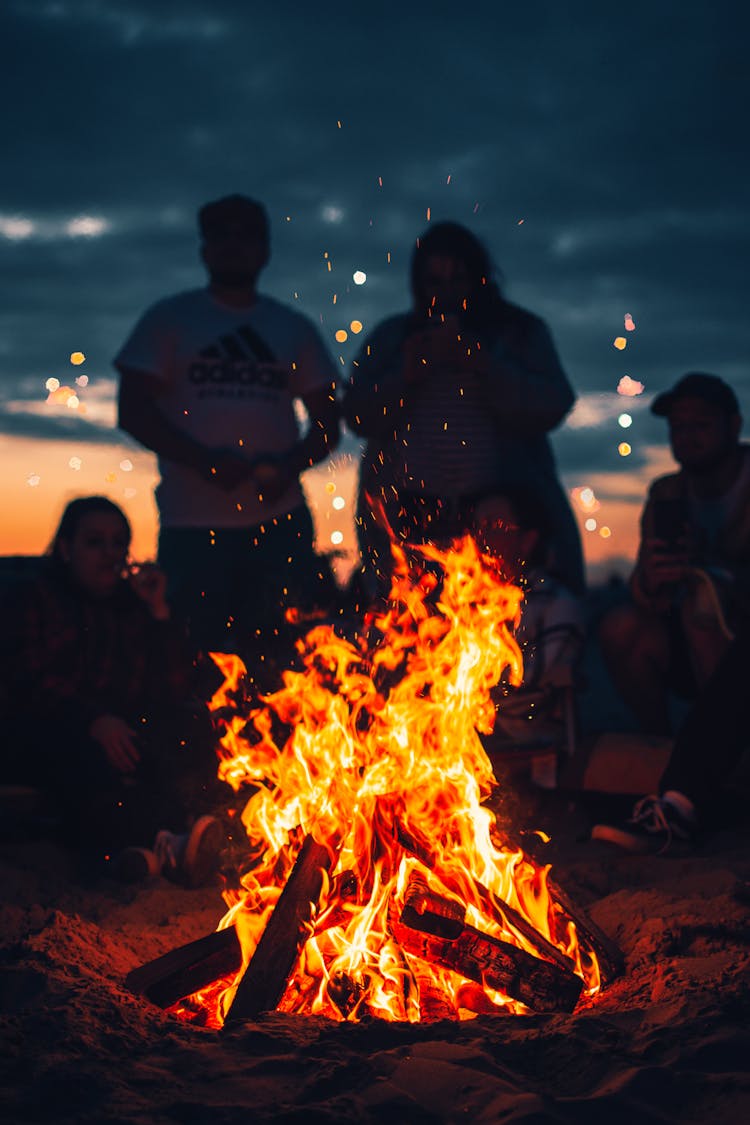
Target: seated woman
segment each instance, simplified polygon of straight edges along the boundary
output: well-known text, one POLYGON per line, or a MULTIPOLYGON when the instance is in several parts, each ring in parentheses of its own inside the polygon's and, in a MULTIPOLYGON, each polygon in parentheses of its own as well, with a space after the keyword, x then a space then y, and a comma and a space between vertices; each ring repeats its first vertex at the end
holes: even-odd
POLYGON ((556 720, 558 688, 572 686, 574 669, 582 651, 584 640, 584 619, 580 601, 556 575, 554 562, 545 544, 543 509, 532 492, 516 489, 504 495, 493 495, 479 502, 476 509, 476 537, 481 549, 497 559, 503 577, 525 589, 521 620, 515 635, 523 654, 523 682, 520 688, 512 689, 501 683, 496 690, 498 709, 497 732, 518 741, 533 741, 539 737, 543 725, 556 720))
POLYGON ((208 715, 201 706, 186 707, 191 669, 183 632, 171 619, 162 572, 152 565, 127 566, 131 529, 123 511, 104 496, 89 496, 68 503, 54 538, 46 567, 39 579, 16 593, 5 611, 6 643, 4 652, 2 718, 4 752, 3 781, 34 785, 50 795, 67 840, 98 851, 118 877, 131 881, 161 872, 189 885, 198 885, 216 869, 221 837, 220 823, 212 816, 194 817, 190 830, 185 788, 192 777, 206 794, 215 768, 208 715), (152 848, 137 847, 152 839, 152 848))

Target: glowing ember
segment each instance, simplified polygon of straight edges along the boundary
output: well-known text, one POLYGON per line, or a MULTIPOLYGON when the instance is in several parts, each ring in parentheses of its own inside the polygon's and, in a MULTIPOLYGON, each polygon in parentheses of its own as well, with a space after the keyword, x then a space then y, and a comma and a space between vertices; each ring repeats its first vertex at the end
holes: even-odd
POLYGON ((627 397, 634 397, 640 395, 645 389, 644 384, 633 379, 629 376, 625 375, 620 380, 617 387, 617 393, 627 397))
MULTIPOLYGON (((415 1023, 437 1008, 466 1019, 477 1012, 529 1010, 492 985, 491 972, 478 984, 452 959, 461 945, 493 951, 501 942, 544 972, 561 963, 569 981, 578 976, 588 997, 600 988, 597 958, 579 944, 575 927, 548 892, 548 868, 537 865, 503 834, 486 803, 497 783, 478 733, 491 733, 496 713, 490 690, 502 677, 516 686, 523 678, 520 652, 514 637, 522 600, 521 590, 500 580, 495 564, 467 537, 446 550, 425 546, 407 557, 394 547, 396 565, 390 597, 382 610, 369 616, 356 640, 341 638, 330 625, 315 626, 299 644, 300 670, 286 670, 282 688, 248 713, 242 702, 244 667, 235 655, 211 654, 225 679, 210 704, 226 725, 218 774, 238 791, 246 785, 252 792, 241 817, 248 841, 249 867, 238 890, 224 892, 229 909, 218 929, 235 925, 246 966, 252 959, 305 837, 333 857, 316 913, 277 1007, 282 1011, 354 1020, 367 1016, 415 1023), (425 917, 462 931, 454 946, 436 930, 408 929, 425 917), (442 949, 441 957, 425 960, 422 946, 442 949), (540 941, 549 957, 539 957, 540 941)), ((213 1027, 221 1026, 237 989, 240 971, 179 1002, 174 1012, 213 1027)))

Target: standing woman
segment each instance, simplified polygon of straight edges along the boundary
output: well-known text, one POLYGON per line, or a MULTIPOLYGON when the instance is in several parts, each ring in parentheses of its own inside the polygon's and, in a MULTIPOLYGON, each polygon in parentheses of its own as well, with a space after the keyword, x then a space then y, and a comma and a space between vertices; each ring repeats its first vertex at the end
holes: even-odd
POLYGON ((218 850, 219 823, 211 816, 195 817, 190 832, 183 793, 188 775, 196 771, 207 778, 215 769, 206 714, 187 706, 191 667, 183 632, 171 619, 162 572, 155 566, 128 567, 131 528, 122 510, 104 496, 88 496, 68 503, 55 535, 46 567, 39 579, 17 593, 5 614, 10 639, 3 656, 3 781, 35 785, 49 795, 66 838, 106 861, 127 881, 164 872, 193 885, 205 879, 218 850), (166 823, 179 834, 160 829, 166 823))
POLYGON ((405 541, 445 541, 474 528, 475 507, 484 497, 521 486, 534 492, 543 507, 550 568, 574 591, 581 591, 584 584, 580 539, 572 511, 558 479, 548 433, 562 421, 574 402, 574 393, 563 370, 549 332, 542 319, 506 301, 492 277, 492 263, 484 246, 469 230, 454 222, 433 225, 418 241, 411 263, 412 311, 384 320, 372 333, 353 364, 342 407, 349 428, 367 439, 361 466, 358 518, 364 573, 371 592, 387 583, 391 566, 388 537, 383 530, 383 513, 397 537, 405 541))

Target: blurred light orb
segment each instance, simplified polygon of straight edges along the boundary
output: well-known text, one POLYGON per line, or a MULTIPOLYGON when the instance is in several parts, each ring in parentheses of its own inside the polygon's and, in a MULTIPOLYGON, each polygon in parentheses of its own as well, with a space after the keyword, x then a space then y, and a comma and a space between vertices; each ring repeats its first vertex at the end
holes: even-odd
POLYGON ((348 339, 348 335, 347 331, 343 329, 338 329, 335 334, 335 338, 337 342, 342 343, 348 339))
POLYGON ((133 462, 129 459, 123 459, 119 466, 121 470, 125 472, 129 472, 133 470, 133 462))
POLYGON ((356 319, 351 321, 350 325, 350 329, 353 334, 358 334, 362 331, 363 327, 362 322, 356 319))
POLYGON ((53 393, 60 388, 60 382, 56 377, 51 377, 46 380, 45 387, 48 392, 53 393))
POLYGON ((75 381, 77 385, 81 387, 85 387, 88 385, 89 379, 87 375, 83 374, 76 377, 75 381))
POLYGON ((331 495, 335 493, 336 489, 336 484, 332 481, 326 482, 325 488, 326 492, 331 495))
POLYGON ((76 456, 70 458, 68 463, 70 468, 76 471, 80 470, 82 466, 82 459, 76 456))
POLYGON ((618 418, 618 424, 623 428, 629 428, 632 424, 633 420, 631 415, 627 413, 621 413, 618 418))
POLYGON ((614 347, 619 350, 623 350, 627 345, 627 341, 625 337, 619 336, 614 339, 613 344, 614 347))
POLYGON ((31 474, 27 479, 27 484, 31 487, 37 487, 39 484, 41 479, 39 475, 35 474, 31 474))
POLYGON ((80 401, 77 395, 73 394, 70 394, 66 401, 67 408, 73 410, 78 408, 80 404, 80 401))
POLYGON ((362 285, 367 281, 367 276, 365 272, 360 270, 356 270, 352 275, 354 283, 357 285, 362 285))
POLYGON ((600 536, 604 539, 608 539, 612 535, 611 529, 607 526, 602 526, 599 531, 600 536))
POLYGON ((634 397, 641 394, 645 389, 644 384, 632 379, 629 375, 625 375, 620 380, 617 387, 617 393, 629 397, 634 397))
POLYGON ((343 541, 344 537, 342 531, 335 531, 331 533, 330 540, 332 544, 336 545, 340 545, 343 541))
POLYGON ((585 522, 584 526, 587 531, 592 532, 596 530, 597 526, 597 521, 593 518, 588 518, 585 522))
POLYGON ((632 451, 632 448, 630 444, 626 442, 621 442, 618 446, 618 452, 621 457, 626 457, 630 455, 632 451))
POLYGON ((335 496, 332 501, 332 506, 335 510, 340 511, 345 507, 346 503, 344 497, 339 496, 335 496))
POLYGON ((74 365, 80 365, 84 363, 86 358, 84 353, 80 351, 74 351, 70 356, 70 363, 74 365))

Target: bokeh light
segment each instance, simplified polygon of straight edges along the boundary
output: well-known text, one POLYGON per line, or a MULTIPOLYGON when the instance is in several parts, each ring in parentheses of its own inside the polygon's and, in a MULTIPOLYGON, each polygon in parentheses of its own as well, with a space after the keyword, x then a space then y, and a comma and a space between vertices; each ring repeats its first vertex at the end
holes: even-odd
POLYGON ((631 415, 627 413, 622 413, 618 418, 618 424, 623 428, 629 428, 632 424, 633 420, 631 415))
POLYGON ((606 539, 610 538, 612 533, 610 528, 607 526, 602 526, 599 530, 599 534, 601 538, 606 539))
POLYGON ((348 339, 348 335, 347 331, 343 329, 338 329, 335 334, 335 338, 337 342, 342 343, 348 339))
POLYGON ((619 336, 614 339, 613 344, 614 347, 619 350, 623 350, 627 345, 627 341, 625 337, 619 336))
POLYGON ((86 358, 84 353, 80 351, 76 351, 70 354, 70 360, 71 364, 76 365, 80 365, 84 363, 86 358))
POLYGON ((617 387, 617 393, 624 396, 630 397, 634 397, 641 394, 645 389, 644 384, 632 379, 629 375, 625 375, 620 380, 617 387))
POLYGON ((592 532, 596 530, 597 526, 597 521, 593 518, 588 518, 585 522, 584 526, 587 531, 592 532))
POLYGON ((358 334, 362 331, 363 327, 362 322, 356 319, 351 321, 350 325, 350 329, 353 334, 358 334))
POLYGON ((630 455, 632 451, 632 448, 630 444, 626 442, 621 442, 618 446, 618 452, 621 457, 626 457, 630 455))
POLYGON ((361 270, 358 270, 353 273, 353 280, 356 285, 362 285, 367 281, 367 276, 365 272, 361 270))
POLYGON ((344 536, 342 532, 338 530, 331 533, 330 540, 333 545, 339 545, 343 542, 344 536))
POLYGON ((60 388, 60 383, 57 378, 51 377, 46 380, 45 387, 48 392, 53 393, 60 388))
POLYGON ((336 510, 340 511, 345 507, 346 503, 345 498, 341 496, 335 496, 332 501, 332 507, 336 510))

